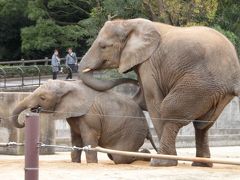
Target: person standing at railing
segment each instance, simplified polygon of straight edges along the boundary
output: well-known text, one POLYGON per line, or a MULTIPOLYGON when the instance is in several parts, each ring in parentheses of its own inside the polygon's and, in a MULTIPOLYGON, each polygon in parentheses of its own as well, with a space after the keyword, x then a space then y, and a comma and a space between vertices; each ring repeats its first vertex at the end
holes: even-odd
POLYGON ((66 56, 66 65, 68 68, 68 74, 66 78, 67 79, 72 79, 72 72, 75 72, 76 71, 77 63, 77 59, 76 52, 75 54, 72 50, 72 48, 68 48, 68 54, 66 56))
POLYGON ((60 62, 59 53, 57 49, 56 50, 55 48, 54 53, 52 56, 51 62, 53 77, 53 79, 57 79, 58 72, 59 72, 61 68, 60 66, 60 62))

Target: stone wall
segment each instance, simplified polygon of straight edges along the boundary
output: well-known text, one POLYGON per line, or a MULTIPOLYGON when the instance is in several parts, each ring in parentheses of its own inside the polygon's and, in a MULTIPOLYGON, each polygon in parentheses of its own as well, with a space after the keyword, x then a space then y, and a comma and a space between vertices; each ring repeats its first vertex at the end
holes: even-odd
MULTIPOLYGON (((209 131, 209 142, 210 146, 235 146, 240 145, 240 119, 239 104, 239 100, 236 96, 226 107, 216 122, 209 131)), ((195 147, 195 141, 194 128, 191 122, 190 124, 182 128, 178 134, 176 146, 179 147, 195 147)), ((57 143, 62 144, 70 144, 70 134, 69 127, 65 120, 56 120, 56 139, 57 143)), ((148 113, 145 112, 154 140, 157 145, 158 140, 150 118, 148 113)), ((151 148, 150 142, 146 140, 145 147, 151 148)))
MULTIPOLYGON (((240 145, 240 119, 239 104, 239 100, 236 96, 229 104, 224 110, 221 115, 217 121, 209 131, 209 136, 210 146, 217 146, 240 145)), ((5 143, 10 141, 19 142, 24 142, 24 134, 23 129, 17 129, 11 125, 10 118, 12 110, 16 105, 20 101, 30 93, 24 92, 0 92, 0 116, 1 120, 0 127, 0 143, 5 143)), ((40 116, 41 130, 40 141, 49 144, 55 144, 55 139, 57 144, 70 144, 70 134, 69 127, 66 120, 60 120, 52 121, 50 115, 46 114, 41 114, 40 116)), ((180 130, 177 139, 177 147, 195 147, 194 133, 194 129, 192 123, 180 130)), ((131 97, 136 91, 136 86, 132 85, 125 85, 115 88, 114 90, 121 93, 127 94, 131 97)), ((22 154, 23 152, 22 147, 14 148, 0 148, 0 154, 22 154)), ((150 120, 149 116, 147 112, 145 112, 155 142, 158 142, 157 138, 150 120)), ((41 153, 44 154, 54 153, 54 148, 49 148, 47 149, 41 149, 41 153)), ((24 121, 26 111, 21 114, 20 119, 24 121)), ((145 146, 151 148, 151 147, 148 141, 146 141, 145 146)))
MULTIPOLYGON (((1 118, 0 127, 0 143, 5 143, 12 142, 23 143, 24 141, 24 129, 20 129, 13 127, 12 123, 11 122, 12 111, 13 109, 22 99, 30 94, 29 92, 1 92, 0 95, 0 120, 1 118)), ((55 142, 55 122, 51 120, 50 116, 48 115, 41 114, 40 117, 40 124, 41 128, 40 133, 40 142, 42 142, 48 144, 54 144, 55 142)), ((23 147, 0 147, 0 154, 12 154, 16 155, 23 154, 23 147)), ((52 154, 55 152, 53 148, 48 148, 46 149, 41 149, 40 152, 42 154, 52 154)), ((28 111, 25 111, 21 113, 19 117, 20 121, 24 121, 25 117, 25 116, 28 111)))

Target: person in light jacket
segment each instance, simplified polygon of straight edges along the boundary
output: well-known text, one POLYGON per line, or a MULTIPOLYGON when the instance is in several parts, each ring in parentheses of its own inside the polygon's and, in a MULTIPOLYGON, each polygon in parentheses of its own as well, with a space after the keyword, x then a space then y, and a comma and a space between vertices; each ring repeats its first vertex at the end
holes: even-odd
POLYGON ((67 79, 72 79, 72 72, 75 72, 75 68, 77 67, 77 59, 76 52, 75 54, 72 50, 72 48, 68 48, 68 53, 66 57, 66 65, 68 68, 68 74, 66 78, 67 79))
POLYGON ((60 66, 60 62, 59 53, 57 49, 56 50, 55 48, 54 53, 52 56, 51 62, 53 77, 53 79, 57 79, 58 72, 59 72, 61 68, 60 66))

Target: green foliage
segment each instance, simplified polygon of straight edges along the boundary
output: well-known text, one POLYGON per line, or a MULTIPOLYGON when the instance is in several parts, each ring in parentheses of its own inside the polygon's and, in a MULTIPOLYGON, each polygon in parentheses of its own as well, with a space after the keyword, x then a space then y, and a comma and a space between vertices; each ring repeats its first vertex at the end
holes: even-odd
MULTIPOLYGON (((39 75, 39 73, 35 66, 0 66, 2 69, 3 67, 6 73, 6 76, 7 78, 20 77, 23 75, 24 77, 28 77, 37 76, 39 75), (23 70, 23 74, 22 72, 23 70)), ((38 67, 39 68, 41 77, 42 76, 45 75, 50 75, 52 74, 52 70, 51 66, 41 65, 36 66, 38 67)), ((1 70, 0 73, 1 77, 3 74, 3 73, 1 70)))
POLYGON ((122 19, 141 17, 152 20, 179 26, 205 25, 212 27, 225 34, 233 43, 240 53, 240 20, 239 16, 240 8, 240 0, 47 0, 0 0, 0 59, 21 59, 19 58, 31 59, 42 58, 46 56, 50 57, 55 48, 60 49, 60 56, 65 56, 67 47, 73 47, 78 56, 82 56, 87 50, 97 35, 104 23, 110 18, 124 18, 122 19))
POLYGON ((235 35, 229 35, 225 34, 235 45, 239 55, 240 53, 240 10, 240 1, 238 0, 219 0, 219 5, 217 13, 215 19, 215 24, 216 24, 224 31, 230 32, 231 33, 235 35))
POLYGON ((52 51, 56 48, 60 49, 61 52, 65 53, 61 55, 65 55, 66 50, 69 46, 77 50, 77 54, 81 53, 86 50, 85 43, 86 38, 85 35, 86 30, 81 27, 78 23, 81 19, 88 18, 91 7, 91 1, 83 0, 80 1, 76 0, 52 0, 48 1, 40 0, 33 1, 29 1, 27 11, 29 19, 30 19, 36 22, 33 26, 23 28, 21 32, 22 42, 22 51, 28 58, 36 56, 36 51, 38 51, 41 57, 45 52, 45 56, 51 56, 52 51))
POLYGON ((230 31, 222 29, 219 25, 215 26, 213 28, 225 35, 235 46, 237 45, 239 38, 238 39, 237 35, 230 31))
POLYGON ((143 17, 147 18, 144 14, 142 4, 142 0, 120 0, 116 1, 110 0, 102 0, 100 4, 99 4, 91 10, 90 17, 81 21, 80 20, 80 25, 84 27, 85 31, 85 35, 88 37, 87 41, 87 45, 90 46, 96 37, 99 31, 104 24, 108 19, 108 17, 116 19, 116 18, 121 19, 135 18, 139 17, 143 17))
POLYGON ((20 59, 21 57, 21 44, 20 29, 25 26, 29 25, 30 23, 26 16, 26 8, 27 0, 0 0, 0 53, 0 59, 6 60, 9 59, 20 59))
POLYGON ((152 17, 156 17, 152 20, 155 20, 178 26, 188 26, 197 24, 206 25, 213 21, 217 10, 218 4, 218 0, 151 0, 153 1, 149 0, 148 1, 144 1, 145 3, 145 10, 150 9, 153 11, 148 11, 149 16, 152 17))

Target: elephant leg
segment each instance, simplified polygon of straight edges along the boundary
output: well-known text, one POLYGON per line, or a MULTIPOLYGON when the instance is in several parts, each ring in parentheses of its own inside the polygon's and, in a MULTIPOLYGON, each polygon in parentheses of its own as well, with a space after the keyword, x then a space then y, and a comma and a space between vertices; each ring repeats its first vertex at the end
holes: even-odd
MULTIPOLYGON (((91 147, 96 147, 98 144, 97 133, 94 129, 90 128, 82 119, 80 126, 80 128, 83 144, 83 146, 91 145, 91 147)), ((87 163, 98 163, 97 152, 93 151, 87 151, 85 153, 86 155, 86 159, 87 163)))
MULTIPOLYGON (((196 157, 201 157, 210 158, 210 151, 208 141, 208 129, 203 129, 203 130, 195 128, 195 133, 196 149, 196 157)), ((211 163, 204 163, 198 162, 194 162, 193 161, 192 166, 211 167, 214 165, 211 163)))
MULTIPOLYGON (((78 128, 75 127, 79 125, 78 124, 77 122, 80 120, 77 118, 68 118, 66 119, 70 127, 71 136, 71 140, 72 146, 82 147, 83 143, 82 144, 82 139, 78 128)), ((71 153, 71 158, 72 162, 82 163, 81 162, 81 157, 82 151, 77 150, 73 150, 71 153)))
POLYGON ((113 160, 115 164, 129 164, 135 161, 136 159, 137 158, 124 156, 118 155, 112 155, 114 154, 111 155, 113 160))
MULTIPOLYGON (((164 99, 161 104, 160 109, 161 118, 156 120, 163 122, 162 129, 162 134, 160 134, 160 144, 159 153, 162 154, 172 155, 176 155, 175 140, 180 128, 188 124, 199 117, 207 113, 211 106, 211 101, 210 97, 206 96, 200 96, 197 94, 191 94, 191 96, 188 94, 193 91, 189 88, 190 92, 186 90, 179 89, 168 94, 164 99)), ((177 165, 177 160, 172 160, 154 159, 154 157, 151 161, 151 166, 172 166, 177 165)))
MULTIPOLYGON (((136 152, 138 151, 142 144, 141 142, 140 144, 137 135, 133 133, 130 133, 128 138, 126 137, 118 139, 117 144, 114 145, 108 148, 122 151, 127 151, 136 152)), ((133 162, 137 160, 140 160, 135 157, 131 157, 119 155, 113 154, 109 154, 108 157, 113 160, 115 164, 128 164, 133 162)), ((144 139, 144 138, 145 137, 141 138, 144 139)))
MULTIPOLYGON (((82 140, 81 136, 73 132, 72 128, 71 130, 71 136, 72 146, 82 147, 82 140)), ((82 163, 81 162, 81 157, 82 151, 80 150, 74 150, 71 152, 71 156, 72 162, 82 163)))
MULTIPOLYGON (((177 123, 171 122, 165 122, 163 127, 163 131, 162 136, 160 142, 160 148, 158 153, 163 154, 177 155, 175 144, 175 141, 180 128, 182 127, 182 125, 177 123)), ((151 166, 175 166, 178 164, 177 160, 159 159, 155 159, 154 157, 151 161, 151 166)))
MULTIPOLYGON (((198 119, 202 119, 209 122, 210 123, 203 124, 205 123, 200 123, 200 121, 193 122, 195 130, 196 151, 196 157, 201 157, 210 158, 210 152, 208 140, 208 131, 211 126, 212 126, 219 116, 226 105, 230 102, 233 97, 231 96, 225 96, 217 105, 216 107, 209 112, 204 116, 198 119)), ((206 163, 194 162, 193 161, 192 166, 211 167, 214 165, 211 163, 206 163)))

